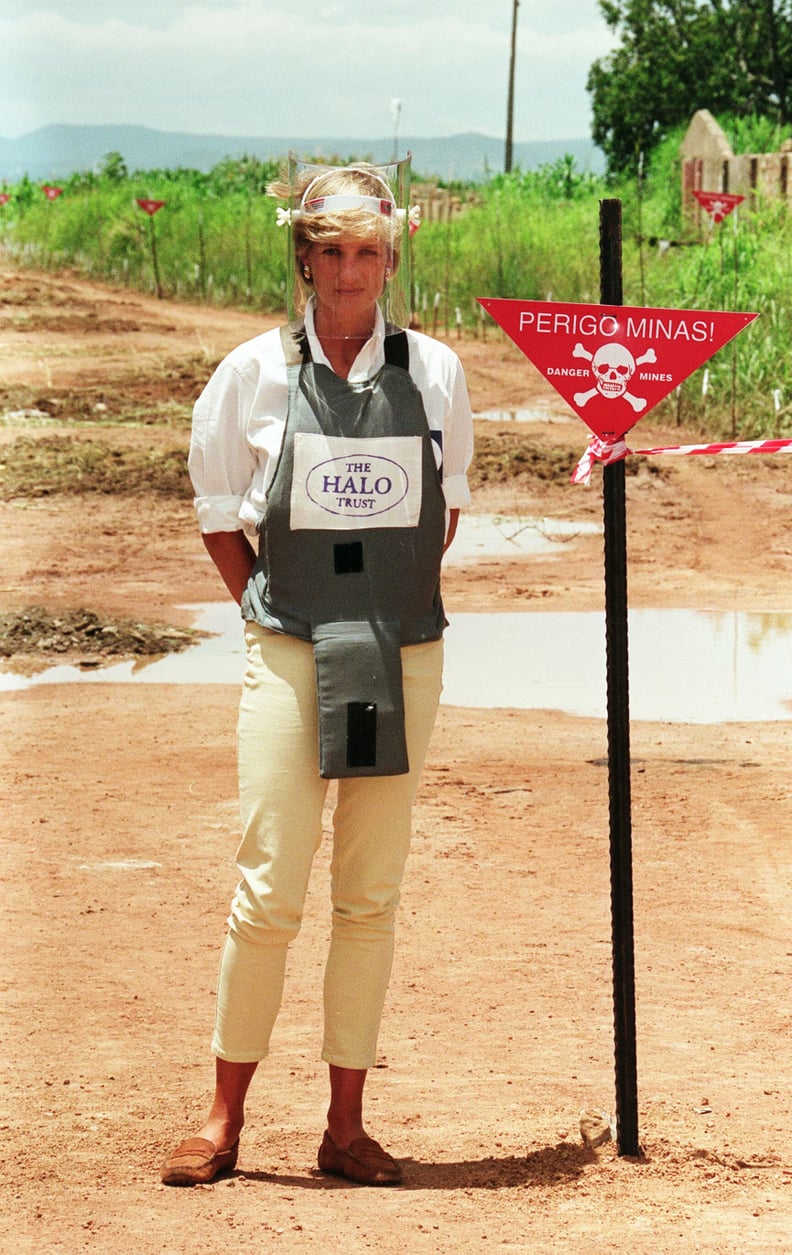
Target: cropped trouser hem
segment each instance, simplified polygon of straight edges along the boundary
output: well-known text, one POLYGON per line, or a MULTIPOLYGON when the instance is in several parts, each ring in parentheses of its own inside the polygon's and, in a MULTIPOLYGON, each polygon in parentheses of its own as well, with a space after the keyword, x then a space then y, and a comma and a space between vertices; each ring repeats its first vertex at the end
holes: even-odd
POLYGON ((252 1055, 249 1057, 238 1057, 235 1055, 232 1057, 223 1052, 213 1040, 211 1049, 211 1053, 218 1058, 229 1063, 247 1064, 263 1062, 267 1055, 262 1056, 257 1054, 252 1055))
MULTIPOLYGON (((226 1061, 255 1062, 266 1057, 282 997, 288 947, 299 932, 312 862, 322 836, 322 813, 329 782, 319 776, 316 677, 312 644, 249 624, 246 628, 248 656, 238 727, 239 769, 242 833, 237 862, 241 877, 233 900, 219 977, 213 1052, 226 1061)), ((335 1066, 365 1070, 375 1063, 378 1032, 392 964, 395 916, 410 842, 412 808, 441 692, 442 640, 402 648, 406 735, 410 770, 401 776, 340 779, 334 815, 331 869, 332 931, 324 978, 324 1036, 321 1058, 335 1066)))

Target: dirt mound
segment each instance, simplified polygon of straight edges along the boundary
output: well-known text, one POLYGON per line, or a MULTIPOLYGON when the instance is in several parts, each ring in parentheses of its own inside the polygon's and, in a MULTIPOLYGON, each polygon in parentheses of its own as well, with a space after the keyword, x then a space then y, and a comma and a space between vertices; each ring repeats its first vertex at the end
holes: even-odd
POLYGON ((160 656, 181 651, 194 644, 203 634, 194 630, 178 628, 169 625, 142 623, 131 618, 123 619, 102 615, 86 609, 78 609, 61 614, 54 614, 41 607, 31 607, 20 611, 0 615, 0 657, 34 656, 47 665, 53 656, 80 655, 80 666, 95 666, 108 659, 160 656))
POLYGON ((185 446, 137 448, 119 447, 80 436, 62 435, 19 436, 3 447, 0 463, 0 499, 9 501, 20 498, 37 498, 58 494, 78 494, 94 492, 116 495, 120 493, 152 493, 178 499, 191 499, 192 489, 187 471, 185 446))

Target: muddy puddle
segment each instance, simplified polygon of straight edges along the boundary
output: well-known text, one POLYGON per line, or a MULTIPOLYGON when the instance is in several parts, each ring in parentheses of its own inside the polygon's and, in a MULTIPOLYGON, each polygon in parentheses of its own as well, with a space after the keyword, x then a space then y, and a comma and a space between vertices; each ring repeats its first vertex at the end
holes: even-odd
MULTIPOLYGON (((633 720, 708 724, 792 719, 792 614, 663 610, 632 610, 629 615, 630 713, 633 720)), ((444 704, 483 708, 549 709, 576 716, 604 718, 606 708, 605 625, 602 612, 532 612, 492 614, 455 614, 446 635, 444 704)), ((240 684, 244 663, 243 630, 237 606, 228 603, 193 606, 196 628, 212 634, 194 648, 150 662, 123 662, 87 672, 76 666, 58 665, 32 677, 0 674, 0 691, 12 691, 42 684, 69 683, 240 684)))

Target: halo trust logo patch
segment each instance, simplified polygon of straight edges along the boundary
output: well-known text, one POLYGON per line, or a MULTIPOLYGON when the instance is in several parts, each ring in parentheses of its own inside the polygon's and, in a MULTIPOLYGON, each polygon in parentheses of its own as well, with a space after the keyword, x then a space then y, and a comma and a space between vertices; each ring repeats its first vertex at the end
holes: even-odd
POLYGON ((291 529, 341 529, 375 527, 408 527, 417 525, 421 501, 422 442, 420 437, 349 438, 324 436, 312 433, 296 433, 294 439, 294 469, 291 494, 291 529))
POLYGON ((395 508, 407 493, 408 481, 404 468, 392 460, 375 454, 360 458, 346 456, 321 463, 310 472, 306 486, 308 497, 323 509, 349 517, 357 517, 364 514, 375 516, 395 508))

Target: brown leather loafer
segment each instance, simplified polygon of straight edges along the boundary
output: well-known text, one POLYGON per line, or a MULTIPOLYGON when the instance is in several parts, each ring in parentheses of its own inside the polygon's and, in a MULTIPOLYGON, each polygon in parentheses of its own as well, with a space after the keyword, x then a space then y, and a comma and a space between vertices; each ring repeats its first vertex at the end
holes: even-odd
POLYGON ((339 1148, 332 1140, 329 1133, 325 1131, 318 1155, 318 1168, 325 1173, 343 1177, 355 1183, 366 1185, 399 1185, 402 1180, 402 1172, 399 1164, 372 1138, 365 1136, 356 1139, 345 1149, 339 1148))
POLYGON ((233 1170, 237 1161, 239 1146, 238 1140, 229 1150, 218 1152, 213 1143, 204 1138, 194 1137, 183 1142, 166 1159, 161 1170, 161 1179, 164 1184, 184 1186, 209 1183, 221 1174, 233 1170))

